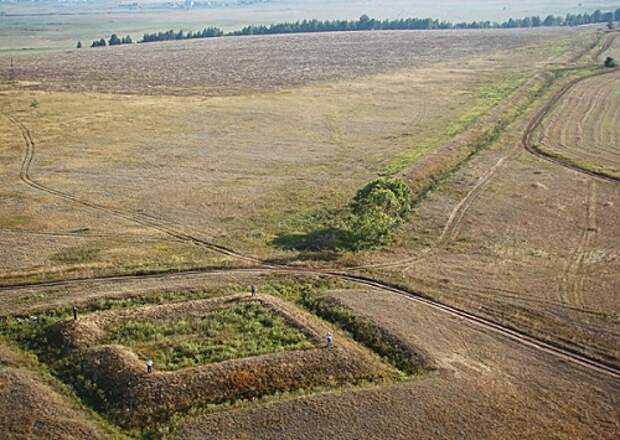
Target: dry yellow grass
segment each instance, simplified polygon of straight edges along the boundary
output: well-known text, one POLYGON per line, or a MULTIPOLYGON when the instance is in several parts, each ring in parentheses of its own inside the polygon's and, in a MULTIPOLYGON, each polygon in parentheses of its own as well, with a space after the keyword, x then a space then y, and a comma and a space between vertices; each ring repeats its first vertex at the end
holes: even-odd
MULTIPOLYGON (((92 92, 127 90, 131 82, 102 81, 90 70, 83 83, 68 84, 64 67, 48 85, 23 83, 0 93, 1 109, 18 122, 0 118, 0 178, 9 183, 0 189, 4 204, 0 218, 0 258, 3 283, 146 270, 253 263, 213 252, 210 243, 222 244, 262 258, 296 261, 297 253, 274 248, 270 241, 280 233, 306 232, 315 226, 310 215, 320 209, 343 206, 360 186, 384 171, 394 172, 423 159, 467 128, 484 130, 495 104, 539 70, 587 62, 573 54, 591 45, 592 31, 545 43, 523 40, 508 51, 487 51, 478 57, 456 58, 381 74, 368 67, 363 78, 331 77, 337 66, 331 63, 312 85, 296 77, 283 85, 304 84, 292 89, 251 81, 228 96, 171 96, 206 92, 191 81, 179 84, 177 75, 150 78, 163 87, 150 96, 92 92), (31 135, 35 148, 29 177, 20 166, 31 135), (200 246, 168 232, 170 228, 204 241, 200 246), (59 197, 33 190, 39 183, 60 192, 59 197)), ((518 142, 530 116, 524 113, 488 150, 467 162, 428 195, 392 246, 382 251, 343 256, 336 263, 376 263, 380 266, 360 269, 364 274, 406 285, 440 301, 467 310, 614 365, 618 362, 618 270, 616 209, 620 204, 616 188, 524 155, 518 142)), ((311 436, 417 438, 458 437, 481 438, 616 438, 620 428, 617 422, 617 382, 597 372, 582 369, 389 293, 363 290, 331 292, 339 301, 431 355, 441 368, 418 382, 287 400, 179 421, 180 438, 307 438, 311 436)), ((257 283, 266 279, 253 272, 94 281, 68 285, 2 289, 0 315, 25 314, 103 299, 170 294, 182 289, 257 283)), ((59 66, 44 57, 31 59, 30 81, 59 66), (39 71, 31 67, 48 60, 39 71)), ((224 74, 222 94, 231 77, 224 74)), ((98 63, 114 62, 102 55, 98 63)), ((510 110, 516 100, 502 103, 510 110)))
POLYGON ((98 420, 78 405, 66 395, 60 394, 54 381, 34 369, 32 359, 6 344, 4 340, 0 340, 0 432, 6 440, 42 438, 59 440, 88 438, 95 439, 112 438, 113 432, 102 428, 98 420))
MULTIPOLYGON (((35 181, 86 200, 177 229, 198 238, 222 244, 262 258, 294 258, 296 253, 275 248, 269 242, 280 234, 303 232, 315 226, 309 216, 320 209, 344 206, 359 187, 384 171, 396 170, 424 157, 507 95, 536 68, 562 55, 566 40, 540 41, 540 35, 531 41, 518 31, 517 44, 529 44, 510 51, 493 51, 491 56, 463 59, 352 80, 342 80, 277 91, 250 92, 263 83, 250 81, 237 97, 152 96, 8 90, 0 95, 2 111, 18 119, 29 131, 36 145, 30 172, 35 181)), ((5 283, 86 274, 141 271, 243 264, 192 245, 171 241, 160 231, 30 189, 17 179, 25 146, 18 127, 1 117, 0 148, 4 206, 0 215, 2 262, 0 268, 5 283)), ((441 40, 441 33, 422 37, 432 42, 441 40)), ((324 68, 329 72, 342 63, 337 59, 324 68)), ((160 53, 161 47, 140 49, 160 53)), ((113 52, 99 54, 104 62, 113 52)), ((296 56, 281 62, 295 63, 296 56)), ((395 39, 390 45, 406 44, 395 39)))
MULTIPOLYGON (((560 102, 542 124, 539 146, 544 152, 567 160, 581 167, 620 178, 620 72, 586 80, 571 90, 560 102)), ((619 37, 614 41, 620 41, 619 37)))

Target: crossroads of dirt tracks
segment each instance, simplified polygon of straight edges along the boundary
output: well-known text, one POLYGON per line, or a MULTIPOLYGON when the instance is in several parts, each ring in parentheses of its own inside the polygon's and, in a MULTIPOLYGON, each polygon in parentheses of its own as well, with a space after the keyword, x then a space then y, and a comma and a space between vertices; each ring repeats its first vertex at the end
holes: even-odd
MULTIPOLYGON (((134 280, 205 273, 216 273, 229 274, 238 272, 277 273, 330 277, 372 287, 398 295, 456 317, 534 349, 551 354, 561 359, 572 362, 586 368, 602 372, 617 378, 620 377, 620 368, 616 365, 591 358, 570 347, 562 346, 528 334, 527 330, 512 328, 508 326, 432 299, 422 292, 417 292, 374 279, 351 274, 337 269, 314 270, 309 268, 267 264, 256 258, 196 237, 149 218, 92 202, 46 186, 33 179, 30 173, 30 167, 35 153, 35 143, 28 128, 11 114, 6 117, 20 130, 26 148, 19 174, 21 180, 28 186, 74 203, 152 228, 177 239, 255 264, 255 267, 239 269, 203 270, 142 275, 99 277, 60 280, 56 281, 0 287, 4 291, 22 288, 61 286, 97 281, 113 283, 130 279, 134 280)), ((551 97, 529 122, 522 136, 522 145, 525 150, 536 156, 582 173, 618 184, 620 179, 601 173, 583 169, 567 162, 547 155, 532 144, 532 135, 551 110, 567 92, 586 79, 612 73, 616 70, 595 73, 572 80, 551 97)), ((485 174, 475 187, 456 207, 455 215, 451 215, 442 235, 448 239, 461 221, 468 206, 475 201, 478 191, 482 189, 506 158, 503 158, 485 174)), ((615 35, 607 39, 603 48, 592 57, 596 60, 614 40, 615 35)))

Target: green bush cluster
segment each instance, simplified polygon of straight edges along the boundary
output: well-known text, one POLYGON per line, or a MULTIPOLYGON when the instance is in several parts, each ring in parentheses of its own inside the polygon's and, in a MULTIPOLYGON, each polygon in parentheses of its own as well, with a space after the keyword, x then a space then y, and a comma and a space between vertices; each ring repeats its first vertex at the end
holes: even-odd
POLYGON ((358 191, 351 204, 351 211, 350 228, 355 249, 370 248, 386 244, 391 240, 396 229, 407 220, 412 210, 412 196, 409 187, 400 179, 383 177, 375 180, 358 191))

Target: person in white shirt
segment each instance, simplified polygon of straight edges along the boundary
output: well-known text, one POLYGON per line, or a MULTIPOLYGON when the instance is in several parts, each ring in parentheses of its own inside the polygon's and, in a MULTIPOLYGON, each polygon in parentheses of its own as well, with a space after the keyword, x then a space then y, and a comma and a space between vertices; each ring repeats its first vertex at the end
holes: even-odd
POLYGON ((146 362, 146 372, 150 374, 152 372, 153 364, 154 364, 152 360, 150 359, 149 358, 146 362))
POLYGON ((327 347, 331 349, 333 346, 333 337, 331 333, 329 331, 326 336, 326 339, 327 347))

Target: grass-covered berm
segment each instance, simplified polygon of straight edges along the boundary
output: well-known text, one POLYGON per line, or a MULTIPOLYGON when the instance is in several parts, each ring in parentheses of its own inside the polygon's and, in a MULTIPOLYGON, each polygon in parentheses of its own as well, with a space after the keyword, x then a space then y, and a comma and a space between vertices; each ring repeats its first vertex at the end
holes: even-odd
POLYGON ((51 328, 49 338, 65 357, 64 368, 81 378, 81 386, 89 401, 112 420, 126 428, 148 428, 164 422, 175 414, 182 413, 194 407, 256 398, 281 392, 327 385, 356 384, 399 376, 398 372, 353 342, 341 337, 333 348, 328 348, 322 340, 331 329, 319 320, 274 297, 263 295, 253 298, 245 294, 176 304, 116 310, 88 315, 76 321, 71 319, 60 321, 51 328), (198 351, 184 351, 183 338, 190 337, 199 347, 198 351), (145 362, 152 353, 155 360, 154 369, 150 374, 145 371, 145 362), (193 330, 189 331, 184 323, 194 322, 193 330), (157 358, 159 348, 165 353, 157 358), (137 322, 151 323, 137 326, 137 322), (158 337, 159 330, 166 334, 158 337))

